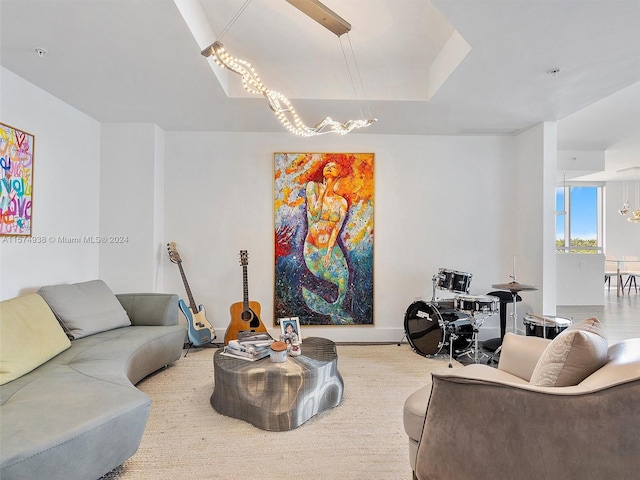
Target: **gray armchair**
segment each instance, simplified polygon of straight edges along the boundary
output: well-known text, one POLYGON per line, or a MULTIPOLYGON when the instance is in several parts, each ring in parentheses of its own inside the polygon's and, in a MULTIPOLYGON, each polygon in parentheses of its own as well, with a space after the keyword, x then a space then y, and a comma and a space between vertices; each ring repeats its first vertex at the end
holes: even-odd
POLYGON ((478 364, 433 372, 432 382, 409 396, 404 405, 404 428, 409 437, 410 464, 416 479, 465 479, 478 478, 509 479, 577 479, 636 478, 640 469, 640 337, 609 346, 607 363, 575 386, 559 387, 535 386, 529 382, 537 362, 550 340, 508 333, 505 337, 498 369, 478 364))

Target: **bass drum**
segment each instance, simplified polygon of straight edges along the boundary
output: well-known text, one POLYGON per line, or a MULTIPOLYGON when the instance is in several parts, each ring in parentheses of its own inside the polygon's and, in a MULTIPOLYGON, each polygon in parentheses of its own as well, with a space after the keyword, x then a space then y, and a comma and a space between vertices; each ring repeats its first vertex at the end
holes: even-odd
POLYGON ((430 356, 440 354, 448 345, 450 336, 452 332, 458 336, 453 345, 455 352, 470 346, 473 329, 468 319, 463 317, 460 313, 453 310, 452 305, 445 304, 440 306, 422 301, 417 301, 409 306, 405 314, 404 325, 406 336, 410 345, 415 352, 424 356, 430 356))
POLYGON ((441 315, 438 309, 435 305, 421 301, 416 301, 409 306, 405 314, 404 325, 406 336, 410 345, 415 352, 421 355, 425 356, 438 354, 443 347, 444 330, 443 329, 444 323, 441 315))

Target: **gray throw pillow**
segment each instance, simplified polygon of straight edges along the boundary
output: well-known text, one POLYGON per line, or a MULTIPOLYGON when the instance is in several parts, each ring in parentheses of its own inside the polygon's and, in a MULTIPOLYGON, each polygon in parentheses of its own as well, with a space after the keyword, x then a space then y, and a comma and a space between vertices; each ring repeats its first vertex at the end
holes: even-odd
POLYGON ((56 316, 69 338, 76 339, 104 331, 131 325, 129 317, 117 298, 105 283, 100 279, 81 283, 56 285, 42 287, 37 293, 42 296, 56 316))
POLYGON ((531 385, 551 387, 559 387, 576 385, 604 365, 608 357, 608 341, 603 327, 597 318, 593 317, 573 325, 562 332, 549 344, 536 364, 530 380, 531 385))

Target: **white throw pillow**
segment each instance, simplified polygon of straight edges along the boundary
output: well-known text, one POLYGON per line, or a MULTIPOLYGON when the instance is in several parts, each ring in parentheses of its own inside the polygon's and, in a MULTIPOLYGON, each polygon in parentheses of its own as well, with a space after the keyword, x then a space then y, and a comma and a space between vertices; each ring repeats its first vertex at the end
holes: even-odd
POLYGON ((530 383, 537 386, 556 387, 576 385, 601 367, 606 363, 608 354, 608 344, 604 328, 597 318, 592 317, 575 324, 561 332, 547 347, 538 361, 531 376, 530 383))

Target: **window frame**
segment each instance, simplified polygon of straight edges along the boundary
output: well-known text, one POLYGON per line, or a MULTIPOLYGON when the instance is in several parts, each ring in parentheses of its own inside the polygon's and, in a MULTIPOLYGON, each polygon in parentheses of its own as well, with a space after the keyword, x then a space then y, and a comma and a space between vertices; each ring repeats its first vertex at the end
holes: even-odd
MULTIPOLYGON (((563 247, 557 244, 558 239, 556 237, 556 253, 574 253, 603 254, 604 250, 604 210, 605 184, 601 182, 579 182, 581 183, 565 184, 556 188, 556 198, 558 189, 562 189, 564 197, 564 210, 555 214, 559 216, 564 216, 564 238, 563 247), (596 247, 584 246, 576 247, 571 245, 572 236, 571 231, 571 190, 574 188, 582 188, 587 187, 596 188, 596 247), (580 252, 575 251, 580 249, 580 252)), ((556 234, 558 233, 556 222, 556 234)))

